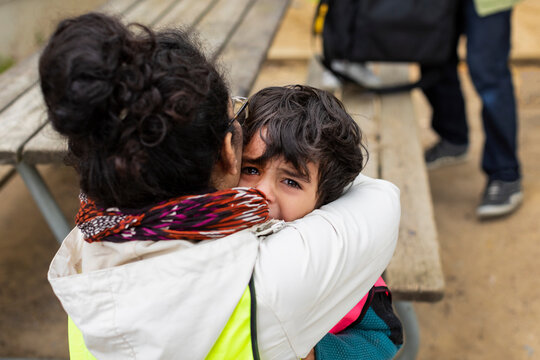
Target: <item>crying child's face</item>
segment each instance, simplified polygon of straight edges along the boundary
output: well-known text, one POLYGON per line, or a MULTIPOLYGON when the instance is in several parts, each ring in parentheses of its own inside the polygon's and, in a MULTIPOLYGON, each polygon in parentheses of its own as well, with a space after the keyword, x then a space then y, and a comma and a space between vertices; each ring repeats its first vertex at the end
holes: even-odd
POLYGON ((242 160, 241 175, 239 186, 257 188, 265 194, 269 203, 270 217, 287 221, 297 220, 315 209, 317 201, 318 177, 318 166, 314 163, 308 163, 308 176, 304 176, 292 164, 281 157, 273 158, 262 162, 261 158, 266 150, 266 145, 258 132, 245 147, 243 151, 242 160))

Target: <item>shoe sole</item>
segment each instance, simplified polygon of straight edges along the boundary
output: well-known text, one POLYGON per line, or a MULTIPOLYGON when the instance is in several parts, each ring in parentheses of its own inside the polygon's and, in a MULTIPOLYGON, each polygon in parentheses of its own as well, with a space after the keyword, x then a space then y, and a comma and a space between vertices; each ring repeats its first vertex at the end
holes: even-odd
POLYGON ((467 161, 468 157, 467 154, 464 154, 459 156, 443 157, 429 163, 426 163, 426 167, 428 170, 432 170, 448 166, 461 164, 467 161))
POLYGON ((491 218, 498 217, 509 214, 515 211, 521 204, 523 200, 523 196, 522 192, 515 194, 510 196, 509 203, 502 205, 489 205, 479 206, 476 213, 479 219, 487 219, 491 218))

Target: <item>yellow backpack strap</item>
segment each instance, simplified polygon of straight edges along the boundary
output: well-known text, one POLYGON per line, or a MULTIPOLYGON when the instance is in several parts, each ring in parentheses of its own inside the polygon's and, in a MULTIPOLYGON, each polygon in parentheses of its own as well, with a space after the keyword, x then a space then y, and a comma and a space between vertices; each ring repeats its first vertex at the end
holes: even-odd
POLYGON ((205 360, 237 360, 259 360, 256 331, 256 303, 255 290, 252 277, 247 288, 228 321, 205 360))
POLYGON ((251 339, 253 358, 255 360, 260 360, 259 351, 258 352, 257 332, 256 309, 257 311, 256 296, 253 275, 252 275, 250 280, 249 285, 251 300, 251 310, 250 308, 251 314, 250 321, 251 335, 251 339))
POLYGON ((312 25, 312 35, 318 35, 322 34, 324 25, 325 18, 328 11, 328 0, 320 0, 318 5, 317 6, 314 17, 312 25))
POLYGON ((80 330, 75 325, 70 317, 68 317, 68 336, 69 348, 70 360, 96 360, 96 358, 90 353, 85 344, 83 336, 80 330))

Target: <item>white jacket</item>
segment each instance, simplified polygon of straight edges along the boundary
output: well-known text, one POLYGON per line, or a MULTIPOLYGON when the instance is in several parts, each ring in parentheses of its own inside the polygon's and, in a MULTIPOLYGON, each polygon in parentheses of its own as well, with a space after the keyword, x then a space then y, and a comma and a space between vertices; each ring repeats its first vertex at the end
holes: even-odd
POLYGON ((262 359, 295 359, 306 356, 309 351, 370 289, 390 261, 397 241, 400 214, 399 191, 392 183, 360 175, 350 189, 339 199, 294 222, 286 223, 273 221, 220 239, 193 243, 188 240, 86 243, 77 227, 68 235, 51 263, 48 279, 66 311, 83 334, 88 349, 99 359, 203 359, 213 346, 246 288, 253 273, 257 305, 257 330, 259 351, 262 359))

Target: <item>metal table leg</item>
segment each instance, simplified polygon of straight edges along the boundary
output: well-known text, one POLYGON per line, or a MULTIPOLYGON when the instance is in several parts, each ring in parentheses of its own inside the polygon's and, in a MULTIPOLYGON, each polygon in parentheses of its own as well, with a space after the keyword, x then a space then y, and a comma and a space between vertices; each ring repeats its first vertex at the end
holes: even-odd
POLYGON ((405 336, 405 341, 403 346, 395 357, 396 360, 412 360, 416 359, 419 347, 420 337, 420 332, 415 312, 411 302, 403 301, 396 301, 394 304, 396 312, 402 323, 405 336))
POLYGON ((15 166, 37 204, 46 221, 53 232, 55 237, 60 244, 70 231, 70 226, 53 197, 35 166, 34 166, 21 162, 15 165, 15 166))

